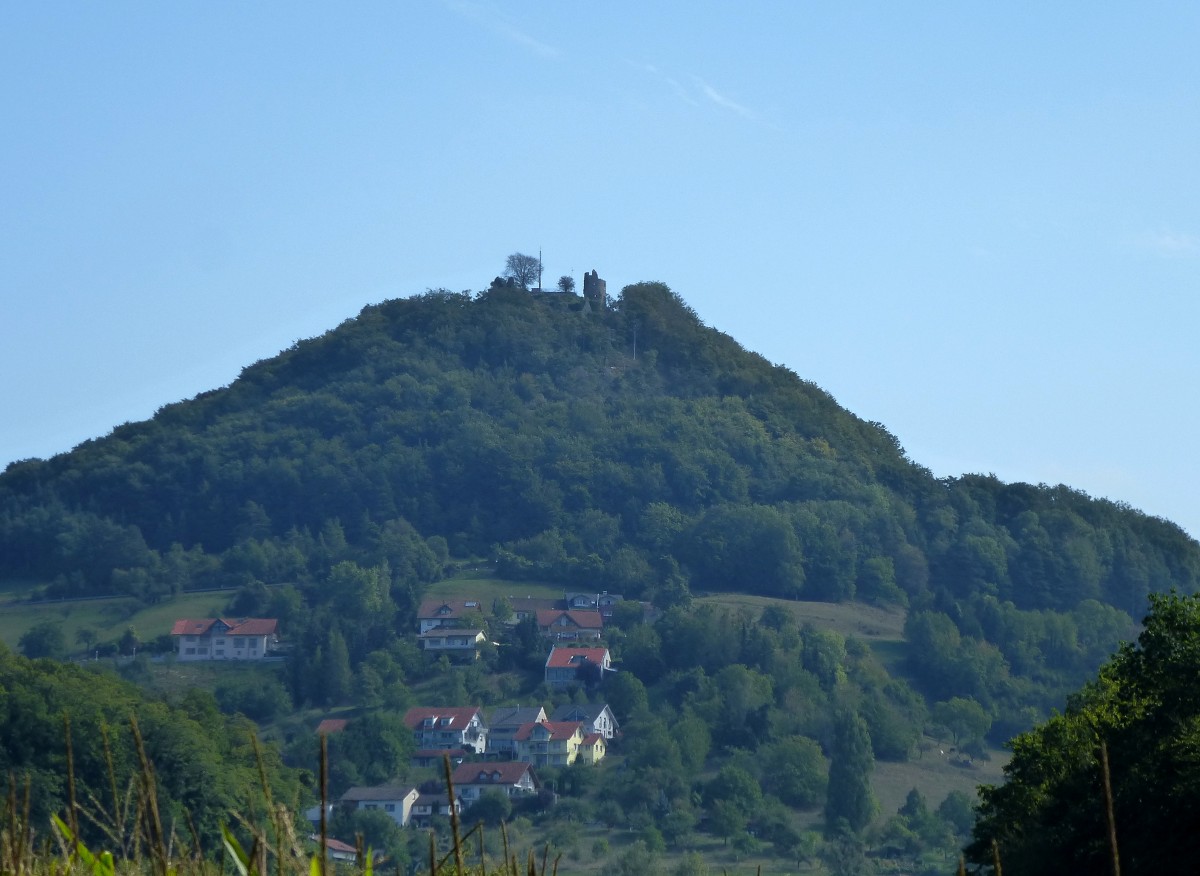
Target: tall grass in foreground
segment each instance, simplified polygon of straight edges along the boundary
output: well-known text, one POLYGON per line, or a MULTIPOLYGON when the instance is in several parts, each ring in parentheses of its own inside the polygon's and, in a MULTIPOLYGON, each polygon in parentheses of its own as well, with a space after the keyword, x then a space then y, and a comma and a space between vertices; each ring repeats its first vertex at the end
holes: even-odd
MULTIPOLYGON (((122 791, 118 783, 107 728, 102 739, 109 781, 107 802, 89 792, 84 801, 77 799, 70 720, 64 715, 68 801, 65 813, 52 816, 49 833, 39 834, 31 823, 31 782, 10 773, 0 818, 0 876, 325 876, 354 872, 367 876, 408 876, 399 868, 378 864, 360 835, 356 837, 356 862, 332 863, 327 852, 328 758, 325 738, 321 737, 320 758, 321 816, 315 854, 297 832, 290 809, 274 800, 258 740, 252 737, 266 814, 260 820, 241 813, 231 813, 231 824, 221 825, 222 854, 214 858, 203 851, 201 840, 189 817, 186 838, 179 835, 176 824, 165 829, 159 808, 154 767, 148 755, 135 717, 129 723, 137 755, 137 770, 122 791), (80 823, 87 823, 104 837, 106 848, 99 852, 88 847, 82 839, 80 823)), ((531 850, 522 859, 510 848, 506 828, 501 824, 503 862, 490 861, 484 853, 484 828, 481 823, 463 834, 457 811, 450 807, 451 851, 438 855, 436 835, 430 831, 427 862, 416 867, 414 872, 445 876, 557 876, 559 856, 550 861, 548 844, 539 857, 531 850)), ((443 763, 449 800, 455 799, 449 757, 443 763)))
MULTIPOLYGON (((309 852, 297 834, 290 809, 274 800, 258 738, 251 738, 266 808, 265 822, 232 812, 236 830, 227 824, 221 826, 223 854, 215 860, 205 854, 197 832, 189 817, 187 840, 181 840, 174 826, 165 831, 158 806, 155 772, 135 717, 129 720, 139 768, 120 793, 107 729, 102 726, 102 740, 108 774, 110 799, 107 806, 90 793, 85 804, 77 800, 70 719, 64 715, 68 801, 66 813, 52 816, 50 833, 39 838, 31 823, 31 781, 11 773, 0 819, 0 876, 333 876, 338 873, 366 876, 406 876, 398 865, 392 870, 377 863, 361 834, 356 837, 356 862, 331 865, 328 853, 328 755, 325 736, 320 736, 319 773, 321 803, 317 853, 309 852), (87 847, 80 836, 81 817, 98 829, 112 847, 98 853, 87 847)), ((510 847, 505 826, 501 824, 503 861, 490 863, 484 852, 484 827, 481 822, 464 834, 455 806, 450 806, 450 850, 439 856, 436 836, 430 831, 427 863, 412 870, 438 876, 557 876, 560 855, 550 861, 548 843, 539 856, 529 849, 522 862, 510 847)), ((1121 876, 1107 747, 1101 742, 1100 755, 1112 876, 1121 876)), ((448 800, 455 799, 449 755, 442 757, 448 800)), ((994 839, 991 844, 993 876, 1002 876, 1001 851, 994 839)), ((965 862, 960 856, 957 873, 966 876, 965 862)))

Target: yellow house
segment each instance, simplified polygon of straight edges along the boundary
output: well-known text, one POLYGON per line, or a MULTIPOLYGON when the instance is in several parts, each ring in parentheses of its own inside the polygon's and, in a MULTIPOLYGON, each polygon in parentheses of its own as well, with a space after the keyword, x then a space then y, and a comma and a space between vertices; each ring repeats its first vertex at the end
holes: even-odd
POLYGON ((606 743, 603 734, 596 732, 585 735, 578 749, 579 758, 583 763, 595 765, 606 756, 606 743))
POLYGON ((572 764, 579 755, 580 748, 584 741, 583 726, 580 722, 543 722, 524 724, 514 736, 514 759, 543 767, 547 766, 560 767, 572 764))

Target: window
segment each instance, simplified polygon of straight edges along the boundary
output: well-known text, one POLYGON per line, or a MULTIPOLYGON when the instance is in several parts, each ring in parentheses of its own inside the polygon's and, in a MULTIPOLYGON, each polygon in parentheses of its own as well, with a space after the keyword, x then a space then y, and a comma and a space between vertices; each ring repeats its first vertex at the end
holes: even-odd
POLYGON ((196 653, 196 647, 189 647, 185 649, 185 654, 192 655, 196 653))
POLYGON ((234 637, 234 648, 245 648, 245 637, 234 637))
POLYGON ((395 804, 391 803, 386 803, 384 806, 384 810, 387 812, 395 812, 395 804))

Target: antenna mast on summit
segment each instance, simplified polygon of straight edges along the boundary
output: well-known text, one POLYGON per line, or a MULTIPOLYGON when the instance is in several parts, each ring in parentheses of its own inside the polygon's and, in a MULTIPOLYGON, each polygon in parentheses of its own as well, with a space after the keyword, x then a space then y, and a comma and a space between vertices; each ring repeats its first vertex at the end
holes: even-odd
POLYGON ((539 291, 543 288, 542 281, 542 250, 539 246, 539 260, 538 265, 539 269, 538 284, 539 291))

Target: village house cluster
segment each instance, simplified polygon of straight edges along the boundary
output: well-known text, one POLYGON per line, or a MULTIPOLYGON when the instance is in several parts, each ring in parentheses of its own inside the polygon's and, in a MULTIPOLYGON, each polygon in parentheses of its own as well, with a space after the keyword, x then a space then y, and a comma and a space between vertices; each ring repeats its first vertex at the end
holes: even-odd
MULTIPOLYGON (((577 763, 595 765, 605 757, 610 743, 619 735, 619 725, 608 703, 565 704, 548 714, 543 706, 496 707, 487 716, 480 707, 414 707, 405 714, 404 723, 412 730, 418 746, 411 759, 414 767, 440 767, 448 756, 453 765, 454 799, 437 779, 420 785, 391 785, 351 788, 342 795, 338 804, 351 810, 381 810, 401 826, 429 827, 435 817, 465 810, 492 791, 514 800, 535 797, 543 790, 537 767, 563 768, 577 763)), ((348 719, 325 719, 316 729, 321 735, 341 732, 348 725, 348 719)), ((320 810, 308 813, 315 821, 320 810)))
MULTIPOLYGON (((548 713, 543 706, 498 706, 486 712, 479 706, 414 707, 402 719, 412 731, 417 745, 410 764, 419 768, 441 768, 447 756, 453 765, 453 800, 440 780, 421 784, 350 788, 337 803, 351 810, 380 810, 402 826, 428 827, 435 818, 468 808, 490 791, 514 800, 539 796, 544 791, 537 769, 600 764, 621 732, 612 710, 601 697, 592 702, 563 704, 548 713)), ((549 648, 542 677, 549 690, 583 689, 595 693, 603 690, 605 675, 614 671, 610 652, 603 644, 604 627, 624 598, 618 593, 565 593, 562 598, 507 597, 503 606, 488 606, 488 613, 512 626, 532 619, 549 648)), ((277 645, 277 620, 264 618, 177 620, 172 630, 179 660, 264 660, 277 645)), ((419 607, 415 634, 419 647, 429 655, 467 663, 477 660, 488 637, 482 601, 470 598, 428 599, 419 607)), ((319 723, 316 733, 326 735, 342 732, 351 719, 329 718, 319 723)), ((308 813, 316 820, 320 809, 308 813)))

